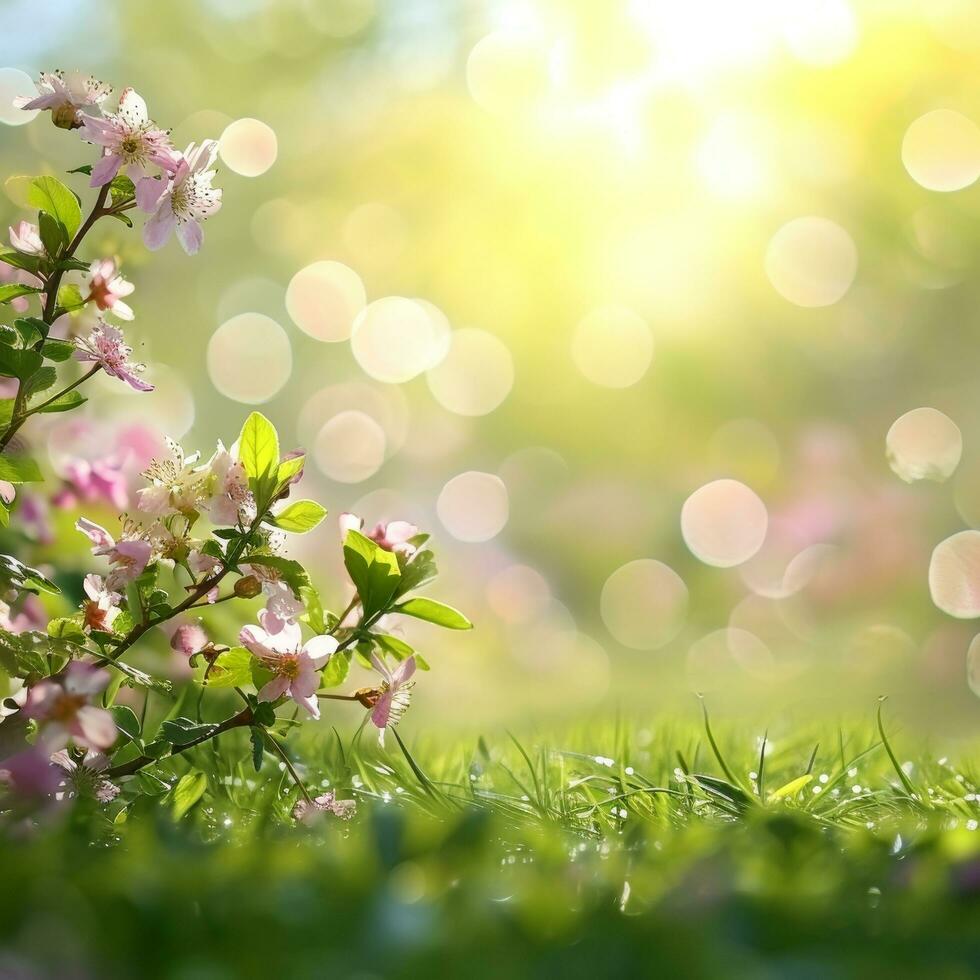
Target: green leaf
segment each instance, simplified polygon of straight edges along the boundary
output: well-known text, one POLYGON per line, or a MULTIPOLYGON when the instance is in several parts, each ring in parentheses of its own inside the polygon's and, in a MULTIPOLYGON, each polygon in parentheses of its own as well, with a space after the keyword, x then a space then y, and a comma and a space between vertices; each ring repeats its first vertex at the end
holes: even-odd
POLYGON ((319 594, 315 588, 309 586, 300 589, 300 599, 304 604, 306 611, 302 618, 317 635, 321 635, 327 631, 323 608, 319 594))
POLYGON ((381 548, 356 530, 349 530, 344 543, 344 563, 360 597, 365 619, 385 609, 395 594, 401 575, 396 555, 381 548))
POLYGON ((293 533, 306 533, 319 525, 327 514, 327 510, 318 503, 310 500, 298 500, 274 516, 275 525, 285 531, 293 533))
POLYGON ((8 284, 0 285, 0 303, 4 304, 9 303, 13 300, 22 296, 37 294, 42 292, 42 288, 16 283, 10 283, 8 284))
POLYGON ((51 176, 40 176, 32 179, 27 193, 28 203, 39 210, 46 212, 63 227, 68 241, 74 236, 81 223, 81 211, 78 200, 73 192, 58 179, 51 176))
POLYGON ((273 474, 278 474, 279 462, 279 445, 277 432, 271 422, 258 412, 252 412, 246 420, 241 431, 239 443, 239 457, 250 479, 261 481, 273 474))
POLYGON ((472 629, 473 625, 461 612, 450 606, 428 598, 415 597, 395 607, 395 611, 453 630, 465 630, 472 629))
POLYGON ((109 709, 119 732, 132 742, 139 739, 141 735, 141 728, 139 720, 130 707, 123 705, 116 705, 109 709))
POLYGON ((52 413, 69 411, 79 407, 83 404, 87 402, 88 399, 81 395, 76 389, 65 393, 61 395, 42 408, 34 409, 42 413, 52 413))
POLYGON ((207 672, 207 686, 221 688, 239 687, 251 683, 252 677, 251 673, 253 658, 252 654, 243 647, 235 647, 220 655, 207 672))
POLYGON ((259 565, 275 569, 290 588, 298 599, 302 599, 302 589, 313 588, 308 574, 305 569, 299 562, 276 555, 252 554, 242 560, 243 564, 259 565))
POLYGON ((14 484, 43 481, 43 477, 37 463, 28 457, 15 457, 4 455, 0 457, 0 479, 14 484))
POLYGON ((768 800, 772 801, 792 797, 811 782, 814 777, 812 773, 800 776, 788 782, 771 793, 768 800))
POLYGON ((371 634, 372 639, 376 642, 381 649, 394 656, 397 660, 401 661, 414 654, 417 655, 412 647, 404 641, 394 636, 387 634, 371 634))
POLYGON ((58 617, 49 621, 46 628, 47 634, 51 637, 60 638, 77 644, 84 645, 87 638, 80 622, 70 617, 58 617))
POLYGON ((320 687, 339 687, 347 679, 347 675, 350 670, 351 659, 354 655, 354 651, 349 647, 345 650, 339 650, 329 659, 320 676, 320 687))
POLYGON ((185 717, 180 717, 162 722, 159 736, 174 745, 185 745, 213 733, 218 726, 213 723, 199 723, 185 717))
POLYGON ((21 339, 22 346, 26 348, 32 346, 47 336, 49 326, 42 319, 35 317, 22 317, 14 320, 14 327, 21 339))
POLYGON ((12 418, 15 399, 0 399, 0 428, 6 428, 9 424, 12 418))
POLYGON ((57 373, 54 367, 46 366, 41 368, 29 377, 22 386, 22 391, 26 397, 30 397, 47 390, 53 386, 57 379, 57 373))
MULTIPOLYGON (((43 591, 53 594, 60 594, 61 590, 38 570, 26 565, 12 556, 0 554, 0 583, 19 590, 32 592, 43 591)), ((0 465, 8 458, 0 456, 0 465)))
POLYGON ((181 777, 173 791, 174 815, 175 820, 181 820, 201 798, 207 787, 207 777, 205 773, 199 770, 192 770, 181 777))
POLYGON ((74 312, 84 307, 86 301, 77 285, 73 284, 66 284, 59 289, 57 299, 57 304, 60 309, 65 312, 74 312))
POLYGON ((131 199, 135 196, 135 187, 133 181, 127 176, 122 173, 113 178, 109 185, 112 204, 117 205, 125 202, 131 199))
POLYGON ((43 345, 41 353, 46 359, 57 362, 62 362, 67 360, 71 357, 75 350, 75 346, 72 342, 57 340, 46 340, 43 345))
POLYGON ((0 376, 11 377, 23 380, 37 371, 43 363, 42 354, 33 350, 20 350, 0 345, 0 376))
POLYGON ((68 243, 68 238, 65 227, 56 219, 42 209, 39 213, 39 231, 42 242, 48 255, 57 256, 68 243))
POLYGON ((123 223, 130 229, 134 227, 133 223, 129 215, 123 212, 118 212, 114 211, 110 212, 110 216, 123 223))
POLYGON ((252 758, 253 766, 256 772, 260 771, 262 766, 264 755, 264 737, 263 732, 259 729, 254 727, 250 729, 250 736, 252 751, 252 758))
POLYGON ((0 261, 14 267, 29 272, 37 276, 42 258, 43 257, 33 254, 22 253, 8 246, 0 246, 0 261))
POLYGON ((438 573, 432 550, 424 550, 416 553, 410 560, 401 566, 401 577, 396 596, 400 597, 426 584, 435 578, 438 573))
POLYGON ((299 455, 282 461, 279 466, 277 474, 277 480, 280 486, 286 484, 296 476, 304 468, 306 459, 305 455, 299 455))

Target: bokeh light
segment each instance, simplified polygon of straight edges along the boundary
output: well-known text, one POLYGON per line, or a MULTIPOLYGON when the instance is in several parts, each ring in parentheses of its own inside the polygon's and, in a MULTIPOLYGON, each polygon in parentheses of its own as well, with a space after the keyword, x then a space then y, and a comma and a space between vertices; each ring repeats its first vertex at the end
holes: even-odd
POLYGON ((286 292, 286 308, 292 320, 303 332, 320 341, 335 342, 347 340, 351 335, 355 319, 365 308, 366 294, 363 282, 354 270, 339 262, 324 260, 315 262, 298 271, 291 280, 286 292))
POLYGON ((768 524, 768 515, 764 503, 749 487, 738 481, 726 478, 714 481, 701 487, 687 498, 681 512, 681 528, 684 541, 695 556, 707 564, 719 567, 732 567, 745 562, 759 551, 765 538, 768 524))
POLYGON ((275 162, 278 154, 278 146, 276 134, 272 128, 262 121, 251 118, 242 118, 234 121, 225 128, 219 140, 219 151, 222 161, 235 173, 247 177, 256 177, 268 171, 275 162))
POLYGON ((905 481, 928 480, 943 482, 951 476, 960 462, 963 445, 961 432, 956 424, 947 416, 938 410, 928 407, 922 407, 907 412, 894 422, 886 435, 886 450, 889 463, 893 471, 905 481))
POLYGON ((13 107, 13 100, 20 96, 33 97, 38 94, 34 80, 24 72, 18 69, 10 67, 1 67, 0 72, 0 123, 12 126, 21 126, 33 120, 38 114, 38 110, 24 110, 13 107))
POLYGON ((646 650, 659 649, 674 639, 683 627, 687 613, 689 593, 686 585, 677 573, 664 563, 653 559, 638 559, 623 565, 610 575, 603 586, 600 599, 601 617, 610 634, 621 644, 634 649, 646 650))
POLYGON ((348 410, 339 413, 325 423, 317 435, 313 444, 313 453, 318 467, 329 478, 342 483, 358 483, 374 475, 384 463, 386 448, 385 430, 370 416, 358 410, 348 410))
POLYGON ((837 302, 845 295, 854 280, 857 270, 857 251, 851 236, 839 225, 825 218, 809 216, 795 219, 782 226, 771 239, 765 257, 765 270, 774 288, 787 300, 801 307, 823 307, 837 302))
POLYGON ((957 618, 968 619, 980 616, 980 531, 967 530, 955 534, 939 543, 933 551, 929 567, 929 586, 933 601, 941 610, 957 618))
POLYGON ((650 329, 644 320, 632 311, 621 307, 603 307, 590 313, 579 322, 572 338, 572 355, 578 369, 589 380, 598 385, 615 388, 627 387, 637 383, 647 371, 653 357, 654 343, 650 329))
POLYGON ((467 60, 466 73, 469 90, 474 100, 485 109, 498 114, 526 113, 549 86, 549 54, 539 39, 529 33, 504 31, 496 31, 482 38, 472 49, 467 60))
POLYGON ((247 404, 259 404, 267 401, 280 391, 288 380, 292 369, 292 352, 288 336, 281 326, 268 316, 254 312, 240 314, 223 323, 212 335, 207 347, 207 369, 212 382, 220 393, 233 400, 247 404))
POLYGON ((415 301, 392 295, 370 303, 355 320, 351 337, 351 348, 358 363, 366 373, 377 380, 388 383, 402 383, 410 380, 426 370, 436 356, 436 350, 441 349, 441 339, 437 328, 428 312, 415 301))
POLYGON ((494 335, 477 328, 463 328, 453 332, 449 348, 441 362, 427 372, 427 381, 432 394, 443 407, 458 414, 468 416, 482 416, 494 411, 508 395, 514 383, 514 368, 512 355, 506 345, 494 335))
POLYGON ((910 176, 918 183, 929 190, 947 192, 960 190, 973 184, 980 175, 980 128, 969 118, 953 110, 936 109, 918 118, 907 128, 902 145, 902 160, 910 176))
POLYGON ((509 625, 518 626, 531 621, 541 613, 552 596, 547 582, 540 572, 527 565, 514 564, 506 567, 495 574, 487 581, 486 596, 488 604, 495 614, 509 625))
POLYGON ((967 682, 970 689, 974 694, 980 697, 980 635, 976 635, 972 640, 969 646, 967 654, 966 663, 967 682))
POLYGON ((439 519, 448 532, 459 541, 470 542, 481 542, 490 540, 502 531, 507 522, 509 514, 509 499, 507 489, 502 480, 494 474, 476 471, 467 471, 452 478, 443 487, 437 499, 437 512, 439 519))

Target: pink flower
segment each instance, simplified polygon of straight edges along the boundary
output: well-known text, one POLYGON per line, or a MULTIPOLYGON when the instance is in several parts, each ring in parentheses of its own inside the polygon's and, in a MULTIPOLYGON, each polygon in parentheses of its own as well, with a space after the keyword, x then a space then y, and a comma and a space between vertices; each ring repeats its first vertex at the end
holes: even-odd
POLYGON ((214 140, 207 140, 197 147, 192 142, 180 158, 169 186, 165 188, 164 181, 148 181, 137 187, 137 201, 142 209, 154 212, 144 225, 143 234, 144 242, 149 249, 156 250, 164 245, 175 228, 181 244, 187 254, 196 254, 203 241, 202 221, 218 211, 221 205, 221 190, 211 187, 216 172, 210 169, 216 158, 218 143, 214 140))
POLYGON ((109 758, 102 752, 88 751, 81 760, 75 760, 66 748, 51 754, 50 761, 63 771, 63 777, 59 785, 60 798, 91 797, 104 804, 112 802, 120 792, 120 787, 105 778, 103 774, 109 767, 109 758))
POLYGON ((262 626, 268 633, 273 634, 279 633, 287 626, 295 625, 298 617, 306 610, 304 604, 295 598, 291 588, 284 582, 280 581, 263 585, 263 590, 269 597, 265 608, 260 612, 258 617, 262 626))
POLYGON ((39 94, 35 97, 28 96, 15 98, 12 105, 25 110, 51 110, 53 123, 58 127, 69 129, 82 127, 85 116, 82 110, 92 108, 98 111, 100 105, 111 91, 111 87, 90 76, 84 76, 76 70, 67 74, 56 72, 41 72, 37 86, 39 94))
POLYGON ((94 302, 100 311, 109 311, 121 319, 129 321, 134 318, 134 313, 127 303, 121 302, 122 298, 131 294, 136 288, 118 273, 114 260, 106 258, 93 262, 89 271, 89 293, 85 301, 94 302))
POLYGON ((331 790, 310 801, 301 797, 294 806, 292 812, 292 817, 299 822, 310 823, 327 811, 344 820, 350 820, 356 812, 356 800, 338 800, 331 790))
POLYGON ((175 513, 187 514, 198 511, 204 504, 206 474, 193 466, 199 458, 197 452, 186 457, 182 448, 175 440, 166 439, 168 454, 152 460, 142 475, 151 484, 137 491, 138 509, 142 512, 162 517, 175 513))
POLYGON ((209 644, 209 638, 206 632, 199 623, 186 623, 177 627, 171 637, 170 644, 172 650, 190 656, 199 652, 209 644))
POLYGON ((0 783, 6 784, 20 797, 29 798, 48 797, 57 790, 59 783, 59 775, 57 769, 52 765, 45 747, 36 743, 19 752, 0 761, 0 783))
POLYGON ((376 654, 372 654, 371 663, 384 679, 380 696, 372 707, 370 717, 372 722, 379 730, 379 741, 383 746, 385 732, 388 727, 399 722, 409 706, 411 698, 411 689, 415 684, 411 680, 416 668, 415 656, 411 656, 403 661, 392 672, 376 654))
POLYGON ((48 515, 47 502, 38 494, 24 491, 21 495, 20 503, 17 513, 22 528, 28 537, 41 544, 46 545, 53 543, 54 535, 48 515))
POLYGON ((112 589, 132 581, 142 573, 150 559, 152 548, 148 541, 138 538, 124 539, 118 542, 101 526, 85 518, 81 518, 75 523, 75 528, 85 534, 93 544, 92 554, 96 556, 105 556, 114 567, 106 582, 107 586, 112 589))
POLYGON ((206 505, 211 521, 217 526, 231 526, 237 524, 242 513, 254 503, 248 484, 248 477, 242 463, 233 456, 219 441, 215 454, 206 465, 210 501, 206 505))
POLYGON ((105 154, 93 169, 90 183, 91 187, 100 187, 110 182, 123 167, 138 189, 141 182, 149 178, 148 168, 151 164, 171 173, 177 168, 178 158, 167 133, 158 127, 149 119, 145 102, 132 88, 125 88, 121 94, 117 113, 109 113, 103 118, 87 116, 82 120, 83 138, 92 143, 103 147, 105 154))
POLYGON ((10 244, 16 250, 22 253, 36 255, 43 255, 47 252, 41 239, 38 227, 30 222, 22 220, 15 226, 9 227, 10 244))
POLYGON ((145 392, 153 390, 154 386, 142 380, 138 375, 145 369, 145 365, 129 361, 133 349, 124 342, 122 332, 101 319, 88 338, 77 340, 75 356, 80 361, 97 363, 106 373, 128 383, 135 390, 145 392))
POLYGON ((0 628, 4 629, 11 633, 18 634, 31 630, 43 629, 47 625, 48 618, 40 601, 35 595, 27 594, 23 598, 17 611, 12 610, 6 603, 0 601, 0 628))
POLYGON ((104 689, 110 680, 108 671, 95 669, 91 665, 73 660, 66 669, 60 683, 50 678, 40 681, 30 689, 23 710, 26 716, 40 722, 45 742, 65 745, 70 737, 78 744, 93 749, 104 749, 110 747, 116 739, 116 727, 110 712, 89 703, 90 698, 104 689))
MULTIPOLYGON (((399 554, 408 560, 415 555, 417 549, 409 541, 420 532, 416 525, 403 521, 394 521, 386 524, 382 523, 376 524, 373 530, 364 534, 384 550, 399 554)), ((342 537, 346 537, 348 531, 355 530, 363 533, 364 520, 351 513, 344 513, 338 518, 342 537)))
POLYGON ((120 613, 119 604, 122 598, 121 594, 108 588, 102 577, 95 574, 85 575, 83 587, 88 600, 83 603, 84 629, 111 633, 113 622, 120 613))
POLYGON ((259 691, 259 701, 274 701, 285 695, 306 709, 314 719, 319 719, 320 714, 316 694, 320 681, 319 671, 327 662, 337 647, 337 640, 331 636, 315 636, 303 646, 300 627, 296 624, 286 624, 278 633, 270 633, 260 627, 249 625, 240 630, 239 641, 276 676, 259 691))
POLYGON ((124 510, 129 501, 127 481, 120 462, 112 457, 99 460, 91 461, 78 458, 70 460, 63 468, 64 486, 52 496, 52 503, 57 507, 64 509, 75 507, 79 502, 92 503, 106 502, 118 510, 124 510))

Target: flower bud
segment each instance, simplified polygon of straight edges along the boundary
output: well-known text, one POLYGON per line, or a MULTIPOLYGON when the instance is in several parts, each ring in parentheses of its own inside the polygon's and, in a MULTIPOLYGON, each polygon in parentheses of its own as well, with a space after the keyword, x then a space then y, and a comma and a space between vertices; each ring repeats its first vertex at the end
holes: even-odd
POLYGON ((59 105, 52 107, 51 114, 51 118, 53 123, 56 127, 69 130, 72 129, 81 128, 82 124, 79 118, 79 112, 76 106, 70 102, 67 101, 59 105))
POLYGON ((250 575, 238 579, 235 583, 234 588, 234 593, 237 597, 246 598, 253 598, 261 593, 262 589, 261 583, 256 576, 250 575))

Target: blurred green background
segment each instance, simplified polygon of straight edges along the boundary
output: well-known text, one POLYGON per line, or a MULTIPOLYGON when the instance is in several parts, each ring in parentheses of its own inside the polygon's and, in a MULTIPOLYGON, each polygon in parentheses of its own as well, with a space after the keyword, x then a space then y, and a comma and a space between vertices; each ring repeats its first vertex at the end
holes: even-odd
MULTIPOLYGON (((105 380, 86 409, 102 431, 141 418, 206 454, 217 437, 229 444, 253 403, 277 423, 285 443, 310 449, 306 495, 374 520, 408 518, 437 535, 443 573, 438 595, 466 610, 478 629, 463 636, 405 627, 431 664, 409 723, 478 726, 693 709, 692 691, 704 691, 715 710, 772 724, 797 716, 863 712, 883 693, 906 725, 950 737, 975 729, 977 705, 964 669, 974 627, 941 614, 931 603, 926 575, 932 546, 953 532, 980 524, 980 389, 976 382, 978 224, 980 19, 974 2, 634 2, 575 0, 177 0, 163 5, 4 0, 0 64, 24 72, 75 67, 140 92, 178 145, 222 135, 224 209, 207 224, 203 252, 190 259, 174 244, 151 257, 136 234, 103 221, 91 242, 122 257, 138 317, 129 331, 159 391, 140 398, 105 380), (768 510, 768 537, 759 557, 736 568, 714 568, 693 555, 680 528, 681 506, 696 489, 720 477, 746 483, 768 510), (963 462, 948 482, 904 484, 887 463, 884 436, 898 416, 923 405, 945 412, 963 431, 963 462)), ((62 172, 92 159, 92 149, 41 120, 0 130, 0 160, 6 173, 62 172)), ((310 565, 327 602, 346 601, 334 522, 292 545, 310 565)), ((78 435, 61 420, 46 438, 54 465, 78 435)), ((2 73, 3 102, 17 93, 17 72, 2 73)), ((26 216, 5 199, 4 220, 26 216)))

